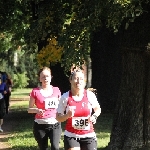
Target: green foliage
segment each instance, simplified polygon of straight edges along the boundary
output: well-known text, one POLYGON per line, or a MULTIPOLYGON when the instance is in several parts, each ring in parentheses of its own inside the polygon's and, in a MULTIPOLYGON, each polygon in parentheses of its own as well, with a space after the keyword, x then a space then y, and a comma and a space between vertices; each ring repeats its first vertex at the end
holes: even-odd
MULTIPOLYGON (((9 50, 5 51, 0 51, 0 60, 1 64, 0 66, 0 70, 3 71, 7 72, 12 78, 13 81, 13 76, 18 73, 21 74, 26 71, 27 72, 27 76, 30 80, 29 81, 28 87, 33 87, 37 86, 38 82, 37 74, 38 70, 39 69, 37 64, 36 53, 30 53, 30 51, 27 51, 25 47, 20 50, 18 50, 16 51, 11 48, 9 50), (17 61, 16 65, 14 65, 14 52, 17 52, 17 61)), ((35 49, 34 51, 36 51, 35 49)))
POLYGON ((118 31, 123 21, 125 21, 127 25, 123 28, 127 28, 130 22, 133 22, 135 18, 141 15, 145 11, 143 7, 145 4, 149 3, 149 0, 145 1, 146 0, 112 0, 114 1, 108 0, 93 0, 95 1, 87 0, 69 0, 71 1, 63 0, 59 1, 51 0, 52 1, 44 0, 36 0, 32 2, 34 3, 34 7, 38 8, 36 11, 37 18, 30 25, 30 29, 27 33, 31 40, 29 41, 32 43, 38 43, 40 38, 40 44, 47 45, 46 39, 50 37, 50 35, 58 37, 59 44, 64 47, 64 52, 61 60, 61 64, 65 67, 66 71, 69 70, 71 65, 74 64, 81 66, 85 60, 86 61, 88 56, 90 53, 90 48, 92 36, 92 33, 98 30, 103 26, 105 26, 116 32, 118 31))
POLYGON ((33 49, 28 46, 25 41, 24 38, 25 31, 29 28, 30 19, 32 18, 31 13, 31 7, 30 3, 26 3, 25 1, 21 0, 17 0, 9 1, 1 0, 0 3, 0 25, 1 23, 0 30, 0 64, 1 62, 0 70, 5 71, 10 74, 13 77, 14 72, 15 74, 19 73, 20 74, 25 71, 28 66, 27 67, 25 63, 24 65, 22 64, 29 60, 28 65, 30 62, 30 70, 34 70, 33 68, 35 65, 36 61, 35 60, 33 64, 28 58, 28 60, 24 59, 29 57, 25 56, 19 55, 18 57, 19 61, 16 68, 16 66, 14 66, 14 52, 19 52, 19 50, 23 52, 24 54, 25 50, 28 54, 28 56, 32 55, 36 50, 36 48, 33 49), (22 61, 19 60, 22 59, 22 61))
MULTIPOLYGON (((4 42, 7 41, 9 41, 9 46, 10 44, 13 49, 17 49, 19 47, 17 46, 22 46, 25 44, 24 39, 24 34, 26 30, 27 28, 28 30, 30 17, 29 5, 28 5, 21 0, 8 1, 2 0, 0 2, 0 24, 1 24, 0 28, 0 32, 2 36, 4 42)), ((7 45, 4 46, 6 46, 5 50, 8 50, 7 45)))
POLYGON ((29 78, 28 87, 33 87, 37 86, 38 82, 38 76, 37 76, 39 68, 37 64, 36 53, 29 53, 28 51, 22 50, 18 52, 18 62, 16 68, 16 72, 22 73, 26 71, 27 73, 27 77, 29 78))
POLYGON ((29 79, 27 76, 27 73, 25 72, 21 73, 14 74, 13 85, 14 83, 14 88, 20 88, 21 89, 27 87, 29 79))
POLYGON ((105 26, 109 28, 115 32, 117 32, 122 24, 122 22, 127 22, 124 28, 128 28, 129 24, 135 20, 139 16, 145 12, 149 10, 144 6, 149 5, 149 0, 91 0, 58 0, 60 1, 52 0, 18 0, 10 1, 0 0, 0 25, 1 23, 0 31, 3 35, 0 40, 0 45, 2 45, 2 49, 6 51, 11 48, 11 49, 16 50, 20 46, 25 48, 27 52, 31 53, 36 53, 35 48, 38 43, 40 49, 47 44, 47 38, 51 36, 55 36, 59 40, 59 44, 64 47, 64 52, 61 59, 61 63, 67 71, 72 64, 82 65, 84 61, 83 60, 87 61, 87 57, 90 53, 90 48, 92 36, 92 33, 98 30, 103 26, 105 26))

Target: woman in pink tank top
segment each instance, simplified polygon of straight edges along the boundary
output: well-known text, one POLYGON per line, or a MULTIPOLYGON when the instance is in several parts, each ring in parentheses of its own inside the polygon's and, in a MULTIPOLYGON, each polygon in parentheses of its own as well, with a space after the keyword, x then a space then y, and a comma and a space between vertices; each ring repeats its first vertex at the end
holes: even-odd
POLYGON ((59 150, 59 142, 61 137, 61 133, 62 131, 60 121, 59 123, 56 119, 56 110, 58 106, 59 100, 61 96, 61 93, 58 87, 53 87, 51 84, 50 85, 52 76, 51 77, 51 72, 50 68, 46 67, 43 67, 39 72, 39 79, 41 83, 41 87, 33 88, 30 94, 30 99, 29 104, 28 113, 35 113, 35 117, 33 129, 33 133, 36 141, 37 141, 39 149, 42 150, 48 150, 48 139, 50 140, 51 146, 51 150, 59 150))
POLYGON ((69 79, 69 80, 71 84, 71 90, 65 93, 61 96, 57 111, 56 118, 59 122, 63 122, 66 121, 66 125, 64 135, 64 146, 65 150, 96 150, 97 148, 97 141, 96 134, 95 134, 93 125, 94 123, 95 125, 97 117, 101 114, 101 109, 96 97, 96 96, 92 91, 86 90, 85 89, 85 80, 84 73, 80 70, 75 70, 71 75, 69 79), (94 110, 94 114, 92 114, 92 109, 94 110))

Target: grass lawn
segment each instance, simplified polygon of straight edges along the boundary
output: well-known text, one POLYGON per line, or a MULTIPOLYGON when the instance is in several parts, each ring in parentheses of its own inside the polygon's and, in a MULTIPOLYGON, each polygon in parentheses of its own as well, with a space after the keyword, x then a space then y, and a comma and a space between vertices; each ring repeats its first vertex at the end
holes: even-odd
POLYGON ((11 95, 12 100, 13 99, 18 98, 24 98, 28 97, 30 92, 31 92, 32 89, 28 88, 26 89, 13 89, 11 95))
MULTIPOLYGON (((28 114, 27 111, 28 105, 28 101, 23 101, 20 103, 13 103, 11 107, 12 113, 11 112, 8 116, 11 120, 13 119, 16 123, 13 125, 11 134, 10 135, 7 140, 8 140, 8 143, 12 145, 12 149, 15 150, 38 150, 37 145, 33 137, 32 128, 33 124, 34 116, 33 114, 28 114)), ((97 121, 97 123, 93 126, 95 126, 95 130, 97 135, 98 143, 98 150, 100 150, 105 149, 105 148, 108 144, 110 139, 110 135, 112 120, 112 115, 110 114, 101 114, 97 121)), ((60 150, 63 150, 63 134, 60 143, 60 150)), ((32 90, 21 90, 25 92, 22 93, 26 93, 32 90)), ((62 123, 62 126, 64 132, 64 123, 62 123)), ((17 91, 15 95, 16 97, 17 95, 17 91)))

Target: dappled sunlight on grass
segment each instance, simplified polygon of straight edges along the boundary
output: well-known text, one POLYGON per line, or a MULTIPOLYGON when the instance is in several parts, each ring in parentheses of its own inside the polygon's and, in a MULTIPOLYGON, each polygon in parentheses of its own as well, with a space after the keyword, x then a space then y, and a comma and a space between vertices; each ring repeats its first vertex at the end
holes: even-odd
MULTIPOLYGON (((25 111, 23 107, 19 108, 18 106, 20 105, 16 104, 15 105, 11 107, 15 108, 14 110, 12 119, 13 119, 17 122, 17 126, 14 126, 13 130, 10 137, 8 139, 9 144, 11 144, 13 149, 14 150, 26 149, 29 150, 37 150, 37 144, 33 136, 32 129, 33 125, 34 115, 32 114, 28 114, 27 111, 25 111), (21 112, 20 110, 21 108, 21 112)), ((112 119, 112 115, 110 114, 102 114, 97 121, 96 125, 94 125, 95 127, 95 131, 97 136, 98 150, 103 150, 108 144, 110 140, 110 135, 112 119)), ((60 142, 60 150, 63 150, 63 133, 60 142)), ((27 107, 27 103, 25 101, 25 104, 20 104, 26 108, 27 107)), ((62 123, 62 128, 64 133, 64 124, 66 123, 62 123)))
POLYGON ((22 111, 26 111, 27 113, 27 109, 28 107, 29 101, 14 101, 10 103, 12 104, 11 105, 10 109, 14 111, 16 110, 17 111, 21 110, 22 111))
POLYGON ((110 133, 102 132, 101 132, 98 134, 97 132, 96 136, 97 134, 97 138, 104 139, 105 138, 109 138, 110 137, 110 133))
POLYGON ((12 93, 11 94, 11 98, 14 98, 12 99, 17 98, 22 98, 27 97, 28 98, 29 97, 29 93, 30 93, 32 89, 28 88, 30 89, 13 89, 12 93))
POLYGON ((98 148, 105 148, 108 144, 110 140, 110 133, 100 132, 101 133, 97 134, 97 138, 98 148))
MULTIPOLYGON (((34 118, 34 114, 29 114, 27 113, 28 103, 30 101, 25 101, 17 102, 19 101, 14 101, 11 105, 10 111, 11 113, 6 117, 9 119, 14 120, 15 123, 11 126, 13 126, 10 135, 7 139, 8 139, 8 143, 11 145, 13 150, 38 150, 36 141, 35 140, 33 136, 32 130, 33 126, 34 118)), ((98 150, 104 150, 107 146, 110 140, 110 134, 111 130, 112 120, 113 115, 111 114, 102 114, 98 117, 97 122, 94 126, 95 130, 97 136, 98 150)), ((60 150, 63 150, 63 139, 64 127, 65 123, 62 123, 62 127, 63 131, 62 136, 60 142, 60 150)))
POLYGON ((109 143, 110 139, 111 128, 113 115, 111 114, 102 114, 98 117, 97 121, 98 122, 94 125, 96 134, 97 136, 98 150, 105 149, 103 148, 107 147, 108 143, 109 143))

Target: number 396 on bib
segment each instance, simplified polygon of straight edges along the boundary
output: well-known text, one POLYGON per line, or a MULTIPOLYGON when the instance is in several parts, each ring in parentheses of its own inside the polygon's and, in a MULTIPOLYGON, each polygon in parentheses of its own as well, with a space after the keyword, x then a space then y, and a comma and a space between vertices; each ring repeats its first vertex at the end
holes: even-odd
POLYGON ((90 125, 88 117, 73 117, 72 120, 72 126, 74 129, 81 130, 89 130, 90 129, 90 125))

